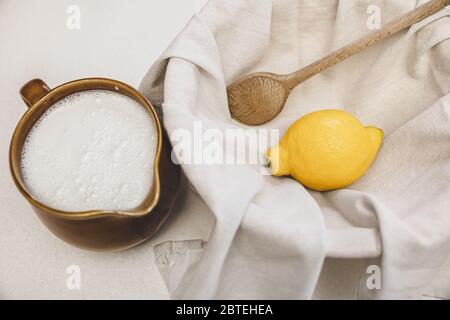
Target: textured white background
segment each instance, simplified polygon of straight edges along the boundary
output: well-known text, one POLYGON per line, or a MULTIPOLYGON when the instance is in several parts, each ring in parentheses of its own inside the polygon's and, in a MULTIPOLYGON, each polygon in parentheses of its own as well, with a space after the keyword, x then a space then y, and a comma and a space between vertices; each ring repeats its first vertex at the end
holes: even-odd
MULTIPOLYGON (((0 299, 165 299, 169 297, 154 262, 153 246, 166 238, 164 230, 153 240, 125 252, 110 254, 91 253, 68 246, 48 232, 16 189, 9 174, 8 155, 9 142, 15 126, 26 109, 18 94, 20 87, 29 80, 38 77, 43 79, 51 87, 79 78, 98 76, 114 78, 137 87, 150 66, 177 35, 193 14, 202 7, 207 0, 0 0, 0 299), (68 290, 66 286, 66 268, 70 265, 79 265, 82 273, 81 290, 68 290), (74 4, 81 8, 81 30, 73 31, 66 29, 67 7, 74 4)), ((365 264, 362 260, 327 259, 314 298, 355 298, 359 279, 365 264)), ((191 239, 188 229, 181 227, 186 220, 198 226, 192 229, 199 230, 211 216, 204 204, 189 191, 184 192, 171 219, 167 224, 179 239, 191 239)))
POLYGON ((16 189, 10 177, 7 159, 10 137, 25 108, 18 94, 19 88, 30 79, 37 77, 42 78, 51 87, 74 79, 93 76, 111 77, 126 82, 136 87, 150 66, 183 27, 193 13, 201 8, 205 0, 94 0, 0 0, 0 225, 0 299, 23 298, 134 298, 138 299, 167 298, 168 294, 153 263, 152 242, 122 253, 100 254, 85 252, 68 246, 49 233, 37 219, 29 206, 16 189), (73 264, 80 265, 82 273, 82 290, 68 290, 66 286, 66 267, 73 264), (81 30, 71 31, 66 28, 67 7, 74 4, 81 8, 81 30))

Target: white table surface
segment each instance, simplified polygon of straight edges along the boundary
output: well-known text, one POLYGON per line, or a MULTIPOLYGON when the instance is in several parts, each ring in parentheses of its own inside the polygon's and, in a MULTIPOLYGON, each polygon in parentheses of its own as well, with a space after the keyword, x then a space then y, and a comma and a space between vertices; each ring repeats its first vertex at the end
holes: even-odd
POLYGON ((16 189, 9 174, 8 155, 9 141, 16 124, 26 109, 18 94, 19 88, 30 79, 37 77, 42 78, 51 87, 75 79, 93 76, 109 77, 123 81, 137 87, 150 66, 170 43, 191 17, 207 1, 203 0, 69 0, 0 0, 0 218, 0 299, 25 298, 110 298, 163 299, 169 297, 153 261, 152 241, 123 253, 106 254, 90 253, 68 246, 48 232, 16 189), (66 269, 69 265, 78 265, 81 269, 81 290, 69 290, 66 285, 67 276, 66 269), (69 30, 65 24, 69 15, 66 11, 69 5, 78 5, 81 10, 81 30, 69 30))
MULTIPOLYGON (((133 249, 118 253, 93 253, 79 250, 67 245, 48 232, 16 189, 9 173, 8 156, 9 143, 13 130, 26 108, 18 93, 20 87, 30 79, 41 78, 51 87, 75 79, 93 76, 109 77, 123 81, 137 87, 147 70, 183 27, 194 13, 202 7, 207 0, 0 0, 0 224, 0 299, 165 299, 169 296, 154 262, 153 245, 164 240, 164 230, 155 238, 133 249), (66 12, 68 5, 78 5, 81 10, 81 30, 70 30, 65 26, 68 16, 66 12), (81 290, 69 290, 66 285, 68 275, 66 271, 69 265, 78 265, 81 270, 81 290)), ((351 261, 327 259, 315 298, 356 298, 358 280, 364 266, 364 261, 355 260, 351 261)), ((208 210, 192 192, 187 192, 178 203, 176 211, 165 227, 186 240, 189 236, 181 226, 180 219, 186 219, 193 223, 201 224, 208 217, 208 210)))

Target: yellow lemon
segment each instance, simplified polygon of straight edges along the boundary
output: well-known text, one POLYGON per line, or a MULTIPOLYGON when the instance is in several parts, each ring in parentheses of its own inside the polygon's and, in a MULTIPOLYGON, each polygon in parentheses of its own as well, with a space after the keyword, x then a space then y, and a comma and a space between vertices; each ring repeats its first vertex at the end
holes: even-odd
POLYGON ((363 176, 370 167, 375 159, 381 146, 384 134, 382 130, 374 127, 364 127, 353 115, 341 110, 323 110, 305 115, 294 123, 289 129, 278 145, 268 151, 267 155, 273 176, 291 176, 308 188, 319 191, 327 191, 347 187, 363 176))

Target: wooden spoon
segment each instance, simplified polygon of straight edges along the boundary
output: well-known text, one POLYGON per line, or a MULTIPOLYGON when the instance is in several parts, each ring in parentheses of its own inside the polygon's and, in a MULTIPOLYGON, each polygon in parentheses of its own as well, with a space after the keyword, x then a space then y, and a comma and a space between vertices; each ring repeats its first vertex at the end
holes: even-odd
POLYGON ((272 73, 257 73, 251 74, 233 83, 227 88, 230 112, 233 118, 242 123, 248 125, 260 125, 268 122, 274 119, 282 110, 290 93, 295 87, 324 70, 352 56, 386 38, 400 31, 405 29, 431 15, 439 11, 450 4, 450 0, 433 0, 419 7, 395 21, 388 24, 383 28, 334 52, 312 64, 296 72, 286 75, 280 75, 272 73))

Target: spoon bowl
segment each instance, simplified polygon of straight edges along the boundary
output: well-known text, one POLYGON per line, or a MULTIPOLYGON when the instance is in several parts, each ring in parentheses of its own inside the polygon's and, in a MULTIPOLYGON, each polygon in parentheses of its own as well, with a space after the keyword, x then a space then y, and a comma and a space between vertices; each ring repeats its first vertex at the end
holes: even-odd
POLYGON ((282 80, 277 75, 269 73, 259 73, 258 75, 254 75, 241 79, 228 87, 229 108, 233 118, 241 122, 252 126, 261 125, 270 121, 278 115, 282 110, 288 97, 290 91, 282 80))

